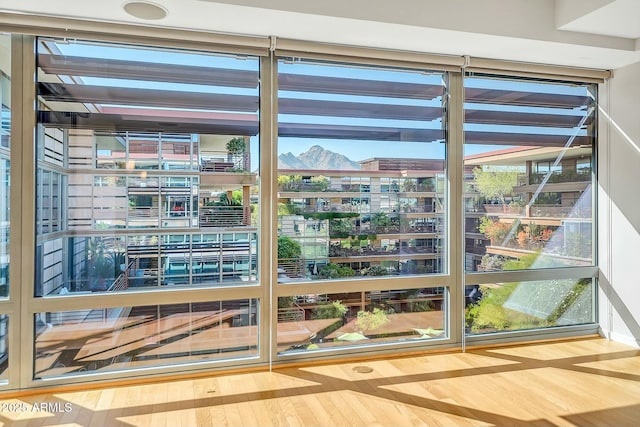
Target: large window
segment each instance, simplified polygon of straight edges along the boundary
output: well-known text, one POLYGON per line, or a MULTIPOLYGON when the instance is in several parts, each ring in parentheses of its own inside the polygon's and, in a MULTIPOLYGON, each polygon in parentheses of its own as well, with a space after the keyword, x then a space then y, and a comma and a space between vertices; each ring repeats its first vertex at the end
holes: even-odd
POLYGON ((446 75, 441 72, 370 67, 348 64, 290 60, 285 57, 278 62, 278 251, 277 262, 278 274, 277 353, 285 355, 294 355, 315 350, 331 350, 387 343, 414 343, 432 338, 446 338, 447 282, 442 278, 442 286, 434 287, 419 278, 447 273, 445 174, 446 166, 446 75), (389 287, 372 289, 368 279, 386 279, 389 287), (292 284, 304 284, 306 292, 298 292, 292 284))
POLYGON ((283 60, 279 61, 278 126, 278 262, 280 281, 296 281, 445 273, 444 197, 445 145, 444 123, 445 103, 444 77, 443 73, 361 67, 338 64, 283 60))
POLYGON ((494 281, 480 284, 476 287, 477 297, 471 291, 467 298, 468 303, 466 313, 467 332, 474 335, 489 333, 586 324, 594 321, 594 287, 592 278, 577 279, 571 279, 494 281))
POLYGON ((0 388, 18 387, 120 377, 122 370, 166 374, 205 368, 263 366, 267 363, 454 347, 499 340, 595 331, 596 258, 595 253, 595 84, 473 74, 452 67, 351 56, 332 56, 247 46, 199 43, 203 51, 163 47, 158 39, 145 38, 149 45, 24 36, 0 38, 0 388), (20 79, 11 79, 9 62, 2 52, 20 53, 12 72, 35 62, 35 69, 24 69, 20 79), (12 280, 22 285, 9 290, 10 253, 34 254, 11 265, 12 280), (34 103, 36 114, 11 118, 11 110, 24 112, 34 103), (9 348, 18 356, 8 369, 9 348), (10 86, 18 105, 10 105, 10 86), (10 213, 15 227, 9 240, 10 213))
POLYGON ((36 251, 37 296, 74 294, 80 292, 122 292, 132 289, 257 283, 258 154, 258 60, 194 52, 66 40, 40 39, 38 45, 38 166, 37 211, 38 239, 36 251))
MULTIPOLYGON (((595 86, 472 76, 465 78, 465 138, 464 155, 465 209, 465 265, 468 272, 491 272, 592 266, 594 258, 593 183, 593 153, 595 129, 595 86)), ((526 282, 510 279, 487 284, 467 283, 468 327, 473 332, 488 332, 593 322, 594 287, 578 273, 576 279, 548 280, 526 282), (580 315, 564 315, 579 311, 580 315)))

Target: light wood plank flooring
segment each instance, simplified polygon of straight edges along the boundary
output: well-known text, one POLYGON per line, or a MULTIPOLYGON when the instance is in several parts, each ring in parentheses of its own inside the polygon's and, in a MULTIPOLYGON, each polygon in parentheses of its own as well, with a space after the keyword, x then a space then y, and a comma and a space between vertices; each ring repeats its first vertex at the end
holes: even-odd
POLYGON ((268 372, 238 374, 140 385, 38 395, 0 400, 5 409, 13 404, 25 405, 26 411, 0 412, 0 425, 13 427, 57 426, 128 427, 132 426, 171 427, 214 426, 560 426, 640 426, 640 350, 598 338, 473 350, 463 353, 437 354, 350 363, 327 364, 296 368, 283 368, 268 372), (70 412, 34 411, 32 406, 43 402, 69 408, 70 412))

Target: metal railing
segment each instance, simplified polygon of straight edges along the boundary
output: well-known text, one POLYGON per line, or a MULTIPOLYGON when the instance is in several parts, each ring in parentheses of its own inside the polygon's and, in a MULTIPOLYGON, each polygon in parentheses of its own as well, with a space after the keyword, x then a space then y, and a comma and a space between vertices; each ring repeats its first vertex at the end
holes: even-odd
POLYGON ((201 208, 199 214, 199 221, 200 227, 226 227, 250 225, 251 212, 249 206, 213 206, 201 208))
POLYGON ((237 172, 248 171, 250 167, 249 157, 249 153, 230 153, 226 151, 208 151, 201 154, 201 161, 200 170, 203 172, 237 172))

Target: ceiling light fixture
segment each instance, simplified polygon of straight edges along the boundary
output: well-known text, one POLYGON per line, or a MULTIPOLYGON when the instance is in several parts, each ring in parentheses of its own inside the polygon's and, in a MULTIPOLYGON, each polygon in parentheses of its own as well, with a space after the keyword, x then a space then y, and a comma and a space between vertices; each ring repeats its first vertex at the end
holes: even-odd
POLYGON ((163 7, 156 4, 145 1, 132 1, 126 3, 123 7, 125 11, 130 15, 136 18, 147 20, 159 20, 165 18, 167 15, 167 10, 163 7))

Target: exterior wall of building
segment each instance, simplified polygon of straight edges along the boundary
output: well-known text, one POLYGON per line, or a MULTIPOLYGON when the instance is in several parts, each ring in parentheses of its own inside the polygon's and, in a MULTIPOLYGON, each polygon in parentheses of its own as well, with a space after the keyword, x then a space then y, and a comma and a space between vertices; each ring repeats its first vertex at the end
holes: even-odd
POLYGON ((637 79, 640 74, 640 63, 614 71, 614 77, 605 85, 601 85, 600 139, 599 158, 599 238, 600 292, 599 321, 603 333, 613 339, 640 347, 640 288, 637 268, 640 243, 640 204, 637 192, 637 184, 640 180, 640 124, 638 117, 640 106, 640 86, 637 79))

